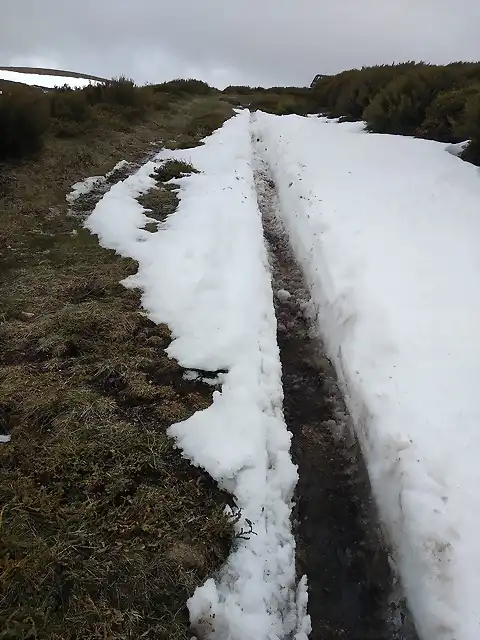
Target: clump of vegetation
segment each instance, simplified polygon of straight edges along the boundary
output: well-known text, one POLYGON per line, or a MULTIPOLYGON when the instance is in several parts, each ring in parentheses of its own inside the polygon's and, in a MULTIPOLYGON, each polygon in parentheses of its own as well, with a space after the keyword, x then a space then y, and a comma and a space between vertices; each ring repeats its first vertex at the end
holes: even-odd
POLYGON ((218 93, 218 90, 210 86, 206 82, 194 79, 176 79, 162 83, 151 85, 155 93, 166 93, 174 95, 182 95, 186 94, 191 95, 209 95, 218 93))
POLYGON ((223 92, 226 99, 236 106, 241 106, 254 110, 260 110, 277 115, 284 115, 293 114, 304 115, 316 111, 317 105, 310 89, 299 87, 270 87, 272 88, 237 86, 228 86, 223 92))
POLYGON ((420 129, 424 121, 429 107, 439 93, 451 89, 455 83, 455 75, 446 68, 425 66, 415 69, 395 77, 382 89, 376 95, 365 109, 363 114, 369 130, 382 133, 393 133, 409 135, 415 135, 420 129))
POLYGON ((463 158, 473 163, 480 165, 480 86, 479 90, 469 96, 465 105, 464 116, 462 124, 458 131, 462 133, 462 137, 468 137, 471 141, 469 145, 463 153, 463 158))
POLYGON ((162 165, 155 169, 154 174, 157 181, 166 182, 173 179, 182 177, 182 175, 194 173, 198 173, 198 171, 189 163, 179 160, 172 159, 165 162, 162 165))
POLYGON ((410 62, 405 64, 370 67, 348 71, 318 81, 312 91, 317 101, 317 109, 333 117, 355 120, 365 120, 367 128, 372 132, 411 135, 435 139, 447 142, 457 142, 463 139, 471 139, 471 144, 462 157, 480 164, 480 157, 476 150, 480 146, 474 106, 480 94, 480 63, 455 63, 444 66, 410 62))
POLYGON ((55 136, 62 138, 70 138, 82 136, 92 129, 112 128, 122 130, 127 129, 137 121, 145 118, 148 111, 154 108, 154 93, 149 87, 138 87, 129 79, 122 77, 110 81, 75 90, 65 87, 60 87, 53 91, 46 93, 34 87, 30 88, 12 83, 7 84, 0 95, 0 161, 27 158, 39 152, 42 148, 45 136, 49 131, 55 136))
POLYGON ((0 95, 0 161, 11 159, 19 159, 36 154, 43 148, 44 136, 50 125, 47 100, 40 92, 19 87, 13 87, 4 89, 0 95))
POLYGON ((424 121, 417 132, 420 136, 447 142, 459 142, 468 137, 467 130, 472 135, 475 124, 475 118, 467 124, 466 107, 468 100, 476 95, 480 95, 480 86, 473 85, 462 88, 458 88, 446 91, 440 92, 430 104, 427 108, 424 121))

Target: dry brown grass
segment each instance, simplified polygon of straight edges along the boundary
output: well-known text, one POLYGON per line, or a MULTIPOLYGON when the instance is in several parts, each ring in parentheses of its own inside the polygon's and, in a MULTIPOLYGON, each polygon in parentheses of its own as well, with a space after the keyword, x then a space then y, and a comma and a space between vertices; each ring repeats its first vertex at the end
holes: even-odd
MULTIPOLYGON (((137 163, 158 146, 177 145, 206 101, 192 98, 159 115, 152 112, 147 119, 122 132, 106 128, 73 140, 50 138, 43 156, 22 166, 6 167, 0 190, 0 431, 11 433, 11 442, 0 446, 0 637, 4 640, 35 638, 42 640, 137 639, 189 639, 185 602, 195 588, 223 564, 231 543, 231 526, 223 512, 227 499, 201 471, 188 465, 165 434, 168 426, 210 405, 212 388, 183 380, 181 368, 164 354, 171 338, 166 326, 156 326, 141 313, 138 293, 124 289, 118 282, 137 268, 135 264, 99 247, 96 239, 80 228, 77 217, 69 216, 65 199, 72 183, 88 175, 103 174, 123 158, 137 163)), ((172 211, 174 194, 167 190, 168 206, 172 211)), ((197 130, 189 138, 194 145, 200 134, 197 130)))

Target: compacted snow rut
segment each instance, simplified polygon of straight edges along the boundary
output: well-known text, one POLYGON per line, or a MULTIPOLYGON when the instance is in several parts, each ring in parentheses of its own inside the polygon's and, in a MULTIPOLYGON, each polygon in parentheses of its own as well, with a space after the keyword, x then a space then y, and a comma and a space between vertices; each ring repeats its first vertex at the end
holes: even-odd
POLYGON ((279 205, 276 189, 262 156, 261 142, 253 136, 255 178, 259 207, 262 214, 265 237, 269 251, 278 327, 278 340, 282 365, 285 420, 293 435, 292 456, 300 471, 296 497, 295 527, 297 540, 297 570, 299 575, 307 574, 309 586, 309 610, 312 620, 311 640, 349 639, 354 640, 414 640, 417 636, 405 603, 401 587, 392 568, 382 537, 373 503, 368 476, 357 440, 354 436, 333 366, 325 355, 321 342, 314 329, 309 293, 290 249, 287 235, 278 216, 279 205))

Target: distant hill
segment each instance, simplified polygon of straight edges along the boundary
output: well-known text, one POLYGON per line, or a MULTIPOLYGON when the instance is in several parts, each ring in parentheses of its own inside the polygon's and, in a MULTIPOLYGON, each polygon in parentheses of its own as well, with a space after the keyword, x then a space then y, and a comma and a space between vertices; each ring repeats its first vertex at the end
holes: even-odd
POLYGON ((59 76, 66 77, 81 78, 94 81, 103 82, 107 81, 108 79, 98 76, 72 71, 63 70, 47 68, 12 66, 0 66, 0 71, 8 71, 20 73, 42 75, 59 76))

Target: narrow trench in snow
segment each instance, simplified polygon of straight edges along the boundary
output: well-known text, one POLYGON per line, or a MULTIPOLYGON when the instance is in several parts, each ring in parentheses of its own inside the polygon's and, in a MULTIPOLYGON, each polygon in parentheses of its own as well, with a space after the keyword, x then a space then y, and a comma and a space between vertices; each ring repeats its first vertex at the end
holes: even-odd
POLYGON ((268 245, 274 289, 284 392, 284 412, 287 425, 293 435, 292 454, 299 471, 295 512, 295 531, 297 542, 297 570, 299 575, 307 574, 309 586, 309 610, 312 620, 311 640, 415 640, 417 636, 399 584, 391 568, 387 551, 383 542, 371 495, 370 483, 359 446, 350 428, 348 415, 333 367, 326 355, 309 319, 309 294, 289 246, 288 237, 276 213, 279 205, 275 187, 258 153, 255 176, 259 207, 263 216, 264 234, 268 245))

